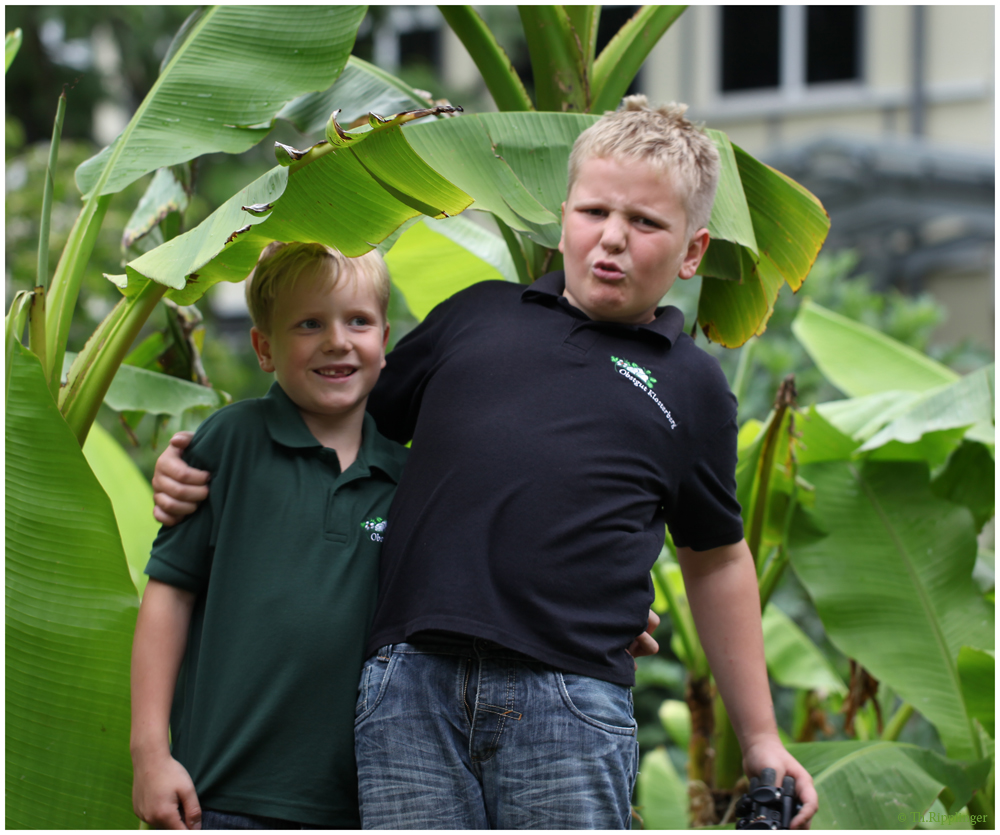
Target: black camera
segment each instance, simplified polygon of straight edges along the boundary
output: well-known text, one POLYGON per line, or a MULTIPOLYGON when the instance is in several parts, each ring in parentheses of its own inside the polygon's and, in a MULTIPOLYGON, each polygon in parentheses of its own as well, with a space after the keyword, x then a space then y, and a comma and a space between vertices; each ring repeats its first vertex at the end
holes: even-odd
POLYGON ((737 815, 736 829, 789 829, 791 821, 803 805, 795 794, 795 780, 790 776, 785 776, 780 791, 774 784, 777 773, 772 769, 766 768, 761 771, 760 778, 751 778, 748 793, 743 795, 738 802, 735 810, 737 815))

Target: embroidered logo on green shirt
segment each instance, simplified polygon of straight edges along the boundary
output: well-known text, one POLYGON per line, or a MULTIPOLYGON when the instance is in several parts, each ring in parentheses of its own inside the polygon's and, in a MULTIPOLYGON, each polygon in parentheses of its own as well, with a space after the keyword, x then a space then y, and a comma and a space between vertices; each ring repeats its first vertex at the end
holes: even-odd
POLYGON ((376 517, 361 523, 361 527, 366 531, 370 532, 372 541, 380 542, 383 541, 383 535, 387 525, 387 520, 380 517, 376 517))

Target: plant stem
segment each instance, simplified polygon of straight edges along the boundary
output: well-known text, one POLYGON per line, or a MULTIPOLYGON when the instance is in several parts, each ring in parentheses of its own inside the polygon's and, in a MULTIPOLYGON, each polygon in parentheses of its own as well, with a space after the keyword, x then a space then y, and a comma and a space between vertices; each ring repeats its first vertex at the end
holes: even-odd
POLYGON ((884 728, 881 739, 887 741, 896 741, 904 727, 914 712, 914 708, 910 703, 903 702, 890 719, 884 728))
POLYGON ((32 294, 28 323, 29 335, 29 347, 38 358, 43 368, 45 367, 46 358, 45 317, 45 287, 36 285, 32 294))
POLYGON ((494 215, 495 220, 509 251, 518 276, 519 282, 526 285, 531 284, 533 280, 530 272, 529 267, 521 241, 517 233, 498 217, 494 215))
POLYGON ((589 82, 581 51, 582 45, 578 42, 563 6, 551 5, 518 5, 533 70, 537 109, 544 111, 585 113, 589 111, 589 82))
POLYGON ((689 608, 681 603, 671 584, 663 563, 658 562, 653 565, 652 572, 666 598, 674 630, 679 637, 687 658, 683 659, 692 677, 699 678, 707 677, 709 673, 708 666, 689 608))
POLYGON ((9 388, 11 367, 15 343, 20 342, 24 329, 33 295, 31 291, 21 290, 15 294, 5 319, 5 351, 6 365, 5 388, 5 402, 9 388))
POLYGON ((995 811, 993 806, 983 789, 979 789, 968 802, 967 807, 968 811, 972 814, 983 818, 974 825, 974 829, 995 829, 995 811))
MULTIPOLYGON (((36 285, 43 288, 48 286, 48 255, 50 232, 50 222, 54 183, 54 173, 57 160, 67 101, 64 90, 59 96, 51 143, 44 187, 40 224, 38 249, 36 285)), ((45 363, 43 358, 42 363, 44 369, 45 363)))
POLYGON ((736 398, 738 403, 742 402, 744 396, 744 392, 748 376, 748 369, 751 368, 752 356, 757 340, 751 339, 744 344, 740 351, 737 368, 732 386, 732 390, 736 398))
POLYGON ((650 52, 661 37, 688 6, 674 6, 647 5, 642 7, 616 34, 594 62, 590 78, 590 93, 589 112, 599 114, 616 108, 650 52))
POLYGON ((68 335, 73 314, 78 298, 82 278, 113 195, 109 194, 87 200, 71 231, 51 283, 46 306, 46 361, 45 370, 53 396, 57 396, 68 335))
POLYGON ((730 790, 736 785, 743 773, 741 748, 721 696, 716 692, 714 699, 714 710, 715 726, 713 744, 715 750, 714 773, 714 788, 730 790))
POLYGON ((438 7, 446 21, 465 46, 480 72, 499 111, 530 111, 535 109, 531 100, 509 58, 474 8, 466 5, 440 5, 438 7))
POLYGON ((106 393, 118 369, 137 335, 159 301, 168 289, 165 285, 150 281, 134 296, 118 302, 123 309, 115 318, 100 343, 93 346, 93 364, 81 373, 71 394, 63 405, 63 415, 82 447, 106 393))

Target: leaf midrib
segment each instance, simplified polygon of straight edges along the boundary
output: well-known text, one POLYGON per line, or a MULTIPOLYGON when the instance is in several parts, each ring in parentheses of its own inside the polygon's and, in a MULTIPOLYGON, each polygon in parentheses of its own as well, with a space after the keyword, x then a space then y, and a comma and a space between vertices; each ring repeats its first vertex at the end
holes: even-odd
POLYGON ((901 558, 912 584, 917 591, 917 596, 930 624, 937 643, 945 660, 946 666, 952 686, 965 717, 965 721, 976 758, 981 759, 983 755, 978 740, 965 709, 955 660, 951 657, 951 653, 935 612, 923 584, 920 580, 910 556, 873 491, 854 464, 848 464, 849 471, 868 499, 901 558))

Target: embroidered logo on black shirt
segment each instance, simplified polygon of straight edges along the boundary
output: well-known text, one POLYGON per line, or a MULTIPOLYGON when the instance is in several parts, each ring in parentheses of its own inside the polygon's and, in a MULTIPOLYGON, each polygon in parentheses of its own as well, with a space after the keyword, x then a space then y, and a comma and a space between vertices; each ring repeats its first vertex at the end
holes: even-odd
POLYGON ((653 387, 657 381, 652 375, 651 371, 640 366, 636 363, 612 355, 611 359, 618 373, 630 381, 633 385, 646 393, 656 404, 668 421, 672 429, 676 428, 677 424, 672 415, 653 390, 653 387))

